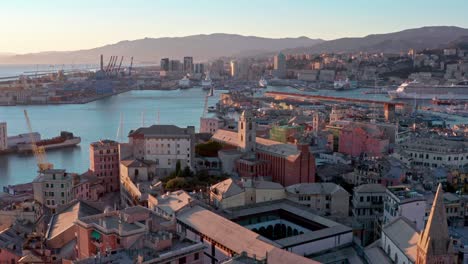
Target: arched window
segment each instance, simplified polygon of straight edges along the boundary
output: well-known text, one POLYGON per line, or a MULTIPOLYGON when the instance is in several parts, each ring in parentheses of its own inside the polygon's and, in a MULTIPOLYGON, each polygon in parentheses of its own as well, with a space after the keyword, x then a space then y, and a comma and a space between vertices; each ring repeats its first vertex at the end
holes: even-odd
POLYGON ((388 244, 387 249, 387 255, 390 256, 391 254, 390 244, 389 246, 388 244))
POLYGON ((394 262, 394 263, 398 264, 398 257, 397 253, 395 253, 394 262))

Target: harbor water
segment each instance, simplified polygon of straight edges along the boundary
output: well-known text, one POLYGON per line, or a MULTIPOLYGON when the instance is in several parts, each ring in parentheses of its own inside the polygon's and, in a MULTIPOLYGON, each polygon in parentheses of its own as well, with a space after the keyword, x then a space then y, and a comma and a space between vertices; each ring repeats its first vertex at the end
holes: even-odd
MULTIPOLYGON (((53 150, 47 152, 48 161, 54 164, 55 168, 63 168, 70 172, 83 173, 89 168, 89 144, 100 139, 117 139, 117 132, 120 125, 120 115, 123 114, 123 138, 120 142, 126 142, 128 132, 143 125, 147 126, 158 123, 163 124, 172 124, 185 127, 191 125, 195 126, 198 132, 199 119, 202 114, 206 92, 199 87, 185 90, 159 91, 131 91, 85 104, 73 105, 56 105, 16 106, 0 107, 0 122, 7 122, 9 135, 15 135, 28 132, 23 110, 27 110, 31 120, 33 130, 41 133, 42 138, 57 137, 62 130, 73 132, 77 136, 81 136, 82 142, 78 147, 53 150)), ((35 160, 32 155, 25 155, 14 154, 0 156, 0 186, 27 182, 32 180, 37 175, 35 160)), ((367 89, 357 89, 348 91, 336 91, 324 90, 310 93, 315 94, 353 98, 365 98, 375 100, 390 100, 383 94, 363 94, 367 89)), ((268 87, 269 91, 277 91, 303 93, 290 87, 268 87)), ((208 106, 214 106, 223 90, 215 90, 214 96, 209 98, 208 106)))

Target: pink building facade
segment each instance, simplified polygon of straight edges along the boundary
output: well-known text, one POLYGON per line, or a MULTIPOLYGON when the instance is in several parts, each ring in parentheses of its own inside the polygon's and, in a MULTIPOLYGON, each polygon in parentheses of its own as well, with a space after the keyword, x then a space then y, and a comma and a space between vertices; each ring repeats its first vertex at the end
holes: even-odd
POLYGON ((385 138, 383 132, 376 126, 371 124, 362 126, 354 124, 350 124, 342 128, 339 135, 339 147, 338 152, 349 155, 353 157, 359 157, 362 155, 368 157, 381 157, 388 152, 389 140, 385 138))
POLYGON ((105 192, 113 192, 119 190, 119 157, 118 142, 110 140, 102 140, 98 142, 91 143, 90 148, 90 171, 94 173, 95 176, 102 180, 101 184, 105 187, 105 192))

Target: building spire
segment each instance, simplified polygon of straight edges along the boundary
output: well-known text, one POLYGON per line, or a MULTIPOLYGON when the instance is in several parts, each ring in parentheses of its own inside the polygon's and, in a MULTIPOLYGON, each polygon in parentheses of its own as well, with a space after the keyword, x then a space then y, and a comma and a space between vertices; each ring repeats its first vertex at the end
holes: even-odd
POLYGON ((443 185, 439 184, 426 226, 422 232, 419 239, 418 245, 417 264, 429 263, 426 261, 435 257, 444 261, 439 263, 452 263, 454 255, 454 252, 452 242, 449 236, 448 229, 446 211, 444 204, 444 200, 442 186, 443 185))

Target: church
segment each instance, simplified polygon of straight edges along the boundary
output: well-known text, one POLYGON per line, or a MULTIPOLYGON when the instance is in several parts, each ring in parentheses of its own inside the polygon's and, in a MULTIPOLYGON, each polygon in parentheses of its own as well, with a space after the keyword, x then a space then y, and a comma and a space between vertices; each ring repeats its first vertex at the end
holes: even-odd
POLYGON ((315 182, 315 157, 310 151, 309 144, 298 141, 294 144, 289 144, 259 137, 256 134, 256 124, 255 119, 250 111, 244 111, 239 118, 237 131, 222 129, 218 129, 213 136, 212 140, 223 144, 224 148, 220 151, 219 156, 224 167, 233 169, 225 172, 233 173, 237 173, 240 177, 245 178, 266 177, 285 186, 301 183, 308 183, 315 182))
POLYGON ((420 233, 415 228, 414 224, 404 217, 400 217, 389 223, 382 228, 382 237, 364 250, 366 260, 370 263, 385 263, 408 264, 456 264, 458 260, 453 246, 453 242, 449 235, 445 205, 444 206, 442 185, 439 184, 426 226, 420 233))

